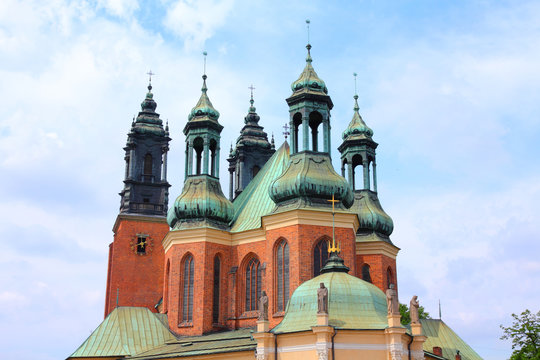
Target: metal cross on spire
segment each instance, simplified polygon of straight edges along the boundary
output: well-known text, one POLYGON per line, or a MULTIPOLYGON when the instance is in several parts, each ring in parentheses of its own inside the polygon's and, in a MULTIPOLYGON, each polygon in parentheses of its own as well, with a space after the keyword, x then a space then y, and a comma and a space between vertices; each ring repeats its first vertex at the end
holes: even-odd
POLYGON ((334 194, 332 194, 332 199, 327 201, 332 203, 332 213, 333 221, 332 228, 333 234, 332 239, 332 243, 330 247, 328 247, 328 252, 330 253, 334 252, 339 253, 340 249, 339 245, 337 246, 336 247, 335 234, 335 203, 339 203, 340 201, 335 199, 334 194))
POLYGON ((145 74, 149 75, 149 82, 151 85, 151 79, 153 75, 157 75, 151 71, 153 70, 148 70, 150 71, 145 74))
POLYGON ((253 101, 253 90, 255 90, 255 86, 254 88, 253 84, 251 84, 250 87, 247 88, 251 90, 251 98, 253 101))
POLYGON ((287 123, 283 126, 284 131, 283 134, 285 138, 285 142, 287 139, 287 138, 290 134, 289 130, 290 128, 287 123))

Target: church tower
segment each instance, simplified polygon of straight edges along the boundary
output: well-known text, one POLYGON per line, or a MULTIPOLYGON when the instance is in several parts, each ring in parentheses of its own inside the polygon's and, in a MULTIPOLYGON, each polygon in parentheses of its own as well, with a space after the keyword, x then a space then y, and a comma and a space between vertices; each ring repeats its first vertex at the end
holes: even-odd
POLYGON ((310 279, 319 275, 328 257, 329 244, 333 237, 333 228, 332 203, 336 208, 335 235, 347 266, 355 271, 355 230, 354 221, 356 216, 346 210, 352 206, 354 198, 348 182, 334 170, 331 159, 330 112, 333 106, 326 84, 317 74, 312 66, 311 45, 307 44, 306 64, 298 79, 291 84, 292 95, 285 100, 289 106, 291 137, 291 155, 286 169, 270 184, 269 195, 277 206, 274 214, 281 214, 289 226, 282 226, 267 232, 267 237, 271 239, 284 239, 290 247, 291 263, 295 262, 295 270, 290 271, 290 283, 293 288, 310 279))
POLYGON ((168 314, 169 327, 175 333, 185 335, 193 335, 222 329, 226 321, 227 285, 223 280, 231 266, 231 249, 228 243, 228 232, 233 215, 233 205, 223 194, 219 180, 220 136, 223 127, 218 121, 219 113, 213 106, 207 94, 206 73, 203 77, 202 93, 198 102, 189 115, 184 131, 186 138, 186 162, 184 188, 169 211, 167 217, 171 230, 164 239, 165 260, 163 312, 168 314))
POLYGON ((364 280, 372 283, 384 291, 389 288, 390 284, 395 284, 397 290, 396 257, 399 250, 392 242, 389 237, 393 230, 393 221, 384 211, 378 198, 376 168, 376 149, 378 145, 373 139, 373 130, 367 126, 359 113, 358 95, 354 94, 354 111, 352 119, 342 136, 343 142, 338 149, 341 154, 341 167, 342 175, 346 176, 354 192, 354 204, 350 210, 358 215, 359 225, 356 235, 356 275, 364 280))
POLYGON ((275 151, 275 147, 269 143, 267 134, 263 131, 263 127, 259 125, 260 118, 254 106, 253 91, 251 94, 250 105, 248 113, 244 119, 245 124, 237 140, 234 151, 231 146, 231 152, 228 159, 230 176, 229 199, 231 201, 239 195, 256 175, 275 151))
POLYGON ((170 139, 167 125, 164 129, 163 122, 155 111, 157 105, 153 98, 151 83, 137 117, 132 123, 125 149, 125 172, 124 187, 120 194, 121 198, 120 211, 113 228, 114 240, 110 245, 106 295, 105 317, 117 306, 144 306, 155 312, 154 306, 161 300, 163 279, 162 280, 164 252, 161 241, 168 231, 166 220, 169 184, 167 180, 167 155, 170 139))

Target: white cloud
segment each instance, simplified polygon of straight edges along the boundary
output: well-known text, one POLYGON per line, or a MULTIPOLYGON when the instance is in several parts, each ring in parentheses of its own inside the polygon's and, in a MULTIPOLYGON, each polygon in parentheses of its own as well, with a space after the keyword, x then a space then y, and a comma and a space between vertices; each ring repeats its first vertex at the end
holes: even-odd
POLYGON ((106 11, 115 16, 122 18, 128 18, 132 16, 135 11, 139 9, 139 5, 137 0, 98 0, 98 7, 106 8, 106 11))
POLYGON ((202 49, 205 41, 214 35, 218 28, 222 26, 225 22, 234 5, 234 0, 179 0, 168 8, 166 17, 164 21, 164 25, 177 35, 184 39, 186 49, 202 49))

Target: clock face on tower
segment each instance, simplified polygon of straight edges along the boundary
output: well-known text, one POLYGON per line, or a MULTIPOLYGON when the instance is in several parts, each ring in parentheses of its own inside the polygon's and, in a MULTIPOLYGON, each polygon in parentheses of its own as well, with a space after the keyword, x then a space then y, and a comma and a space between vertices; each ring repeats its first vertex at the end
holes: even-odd
POLYGON ((130 247, 133 252, 137 255, 142 256, 147 255, 152 252, 153 246, 153 239, 149 235, 145 234, 135 234, 130 242, 130 247))

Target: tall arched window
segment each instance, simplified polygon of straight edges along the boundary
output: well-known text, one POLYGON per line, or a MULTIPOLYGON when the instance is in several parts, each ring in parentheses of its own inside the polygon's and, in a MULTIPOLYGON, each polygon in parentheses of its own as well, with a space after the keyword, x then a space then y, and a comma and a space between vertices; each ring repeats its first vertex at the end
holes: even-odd
POLYGON ((253 257, 249 262, 246 267, 245 279, 246 291, 246 297, 245 301, 246 307, 246 311, 253 311, 257 310, 257 302, 261 295, 261 268, 259 260, 253 257))
POLYGON ((321 239, 317 244, 314 249, 313 256, 313 275, 317 277, 320 273, 320 271, 324 266, 328 258, 328 239, 321 239))
POLYGON ((393 275, 392 271, 390 267, 388 267, 387 272, 387 288, 391 287, 390 286, 390 284, 395 284, 393 277, 393 275))
POLYGON ((277 311, 284 311, 286 307, 289 296, 289 248, 287 242, 283 239, 277 247, 276 252, 276 257, 277 269, 276 273, 277 279, 277 311))
POLYGON ((182 322, 193 322, 193 299, 194 277, 194 261, 192 255, 187 255, 184 260, 183 267, 183 285, 182 308, 182 322))
POLYGON ((164 297, 163 301, 164 313, 168 313, 169 291, 170 271, 170 262, 171 261, 167 260, 166 270, 165 281, 164 297))
POLYGON ((213 323, 219 323, 220 298, 220 271, 221 263, 220 259, 217 254, 214 259, 214 269, 213 304, 213 323))
POLYGON ((146 175, 152 175, 152 164, 153 158, 152 160, 152 155, 148 153, 148 154, 145 155, 143 169, 143 174, 146 175))
POLYGON ((370 274, 370 267, 368 264, 364 264, 362 267, 362 279, 367 282, 372 283, 372 280, 370 274))

